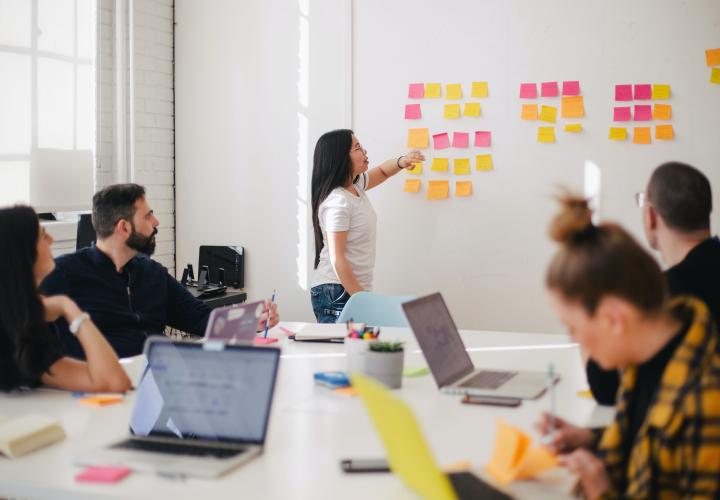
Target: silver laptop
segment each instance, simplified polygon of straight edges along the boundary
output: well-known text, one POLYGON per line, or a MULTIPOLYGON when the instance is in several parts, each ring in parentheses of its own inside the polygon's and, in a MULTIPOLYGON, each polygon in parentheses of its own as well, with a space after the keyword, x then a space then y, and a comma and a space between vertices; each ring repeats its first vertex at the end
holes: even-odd
POLYGON ((520 371, 507 371, 475 368, 443 299, 440 293, 436 293, 413 301, 407 302, 402 305, 410 326, 416 337, 435 380, 442 392, 457 394, 466 394, 504 398, 534 399, 544 392, 549 383, 548 375, 542 372, 520 371))
POLYGON ((180 343, 161 338, 150 338, 146 344, 147 366, 137 390, 130 425, 130 438, 78 457, 74 463, 87 466, 121 466, 173 477, 191 476, 209 478, 217 477, 260 454, 265 442, 280 355, 278 348, 243 345, 232 346, 221 343, 180 343))
POLYGON ((210 314, 203 341, 218 341, 232 344, 245 342, 250 344, 256 336, 258 326, 264 307, 264 301, 258 301, 252 303, 226 306, 213 309, 210 314))

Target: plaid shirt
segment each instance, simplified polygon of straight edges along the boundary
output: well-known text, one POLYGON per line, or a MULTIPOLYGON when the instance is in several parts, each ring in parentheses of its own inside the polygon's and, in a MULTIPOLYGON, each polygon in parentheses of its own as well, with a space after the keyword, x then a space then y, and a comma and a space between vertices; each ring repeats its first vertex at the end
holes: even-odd
POLYGON ((696 299, 681 296, 670 303, 672 315, 690 326, 666 367, 656 395, 636 436, 629 457, 624 457, 623 444, 628 428, 627 408, 635 386, 636 368, 631 367, 623 372, 615 421, 606 429, 599 444, 599 456, 604 462, 613 487, 604 497, 668 499, 693 498, 720 498, 720 354, 716 329, 705 304, 696 299))

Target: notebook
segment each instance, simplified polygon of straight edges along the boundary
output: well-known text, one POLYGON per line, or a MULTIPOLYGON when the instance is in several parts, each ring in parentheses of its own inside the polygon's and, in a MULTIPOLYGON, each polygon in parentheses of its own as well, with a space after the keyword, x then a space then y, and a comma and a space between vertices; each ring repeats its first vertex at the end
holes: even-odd
POLYGON ((0 453, 11 458, 16 458, 61 440, 65 438, 65 432, 58 419, 39 415, 28 415, 10 419, 0 416, 0 453))

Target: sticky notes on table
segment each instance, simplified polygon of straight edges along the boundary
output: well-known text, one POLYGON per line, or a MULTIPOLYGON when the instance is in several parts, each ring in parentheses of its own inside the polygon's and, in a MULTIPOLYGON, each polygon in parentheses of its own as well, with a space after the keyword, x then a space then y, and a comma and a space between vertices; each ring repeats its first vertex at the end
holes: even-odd
POLYGON ((652 119, 652 105, 634 105, 634 121, 648 121, 652 119))
POLYGON ((713 49, 708 49, 705 51, 706 59, 706 63, 708 67, 715 66, 720 66, 720 48, 715 48, 713 49))
POLYGON ((490 147, 491 143, 491 131, 476 131, 474 138, 474 147, 490 147))
POLYGON ((481 108, 480 103, 470 102, 464 103, 463 112, 463 116, 470 117, 479 117, 481 113, 481 108))
POLYGON ((404 185, 403 191, 407 193, 416 193, 420 192, 421 188, 421 179, 406 179, 404 185))
POLYGON ((493 162, 491 154, 483 154, 479 155, 476 155, 476 170, 481 171, 488 171, 493 170, 493 162))
POLYGON ((660 140, 672 140, 674 137, 674 132, 672 124, 664 124, 662 125, 656 125, 655 130, 655 139, 660 140))
POLYGON ((620 141, 625 141, 627 138, 627 129, 624 127, 611 127, 610 129, 608 138, 611 140, 620 141))
POLYGON ((429 133, 428 128, 412 128, 408 130, 408 135, 407 146, 411 148, 415 148, 422 149, 427 148, 429 144, 429 133))
POLYGON ((407 104, 405 107, 405 119, 421 119, 421 108, 420 104, 407 104))
POLYGON ((126 467, 114 466, 106 466, 102 467, 98 466, 91 466, 79 473, 75 476, 75 480, 79 482, 115 483, 120 481, 131 473, 131 469, 126 467))
POLYGON ((559 88, 557 82, 541 82, 541 97, 557 97, 559 94, 559 88))
POLYGON ((464 132, 454 132, 453 136, 452 147, 455 148, 469 148, 469 134, 464 132))
POLYGON ((81 404, 88 406, 105 406, 114 404, 122 402, 124 400, 124 396, 120 394, 96 394, 89 396, 80 398, 78 401, 81 404))
POLYGON ((574 123, 570 124, 565 124, 564 129, 567 132, 573 133, 577 133, 582 132, 583 129, 581 124, 577 123, 574 123))
POLYGON ((518 479, 530 479, 545 471, 557 466, 557 458, 544 447, 532 447, 532 439, 519 429, 506 423, 500 419, 497 424, 494 448, 490 461, 486 466, 486 470, 496 481, 506 484, 518 479))
POLYGON ((446 99, 453 99, 453 100, 462 98, 462 84, 446 84, 446 99))
POLYGON ((472 192, 472 181, 456 181, 455 189, 455 193, 457 197, 466 197, 471 196, 472 192))
POLYGON ((720 68, 713 68, 711 72, 710 82, 714 84, 720 84, 720 68))
POLYGON ((489 92, 488 85, 488 81, 483 81, 481 82, 472 82, 471 95, 474 98, 484 98, 488 97, 489 92))
POLYGON ((447 133, 439 133, 433 135, 433 143, 435 149, 445 149, 450 147, 449 137, 447 133))
POLYGON ((652 116, 653 120, 670 120, 672 112, 672 106, 668 104, 661 104, 657 103, 653 105, 652 116))
POLYGON ((537 140, 540 143, 555 143, 555 131, 554 127, 538 127, 537 140))
POLYGON ((557 107, 552 106, 541 105, 540 120, 546 122, 555 123, 557 116, 557 107))
POLYGON ((613 121, 629 121, 632 119, 631 112, 631 106, 622 106, 620 107, 615 107, 613 115, 613 121))
POLYGON ((432 180, 428 182, 427 199, 430 200, 439 200, 448 198, 449 194, 449 181, 445 180, 432 180))
POLYGON ((538 108, 537 104, 523 104, 521 112, 521 120, 528 120, 532 121, 537 120, 538 116, 538 108))
POLYGON ((425 98, 437 98, 441 97, 442 92, 441 83, 425 83, 425 98))
POLYGON ((671 91, 670 85, 664 84, 652 84, 652 99, 663 100, 670 99, 671 91))
POLYGON ((578 96, 580 93, 580 85, 579 81, 564 81, 562 88, 562 96, 578 96))
POLYGON ((468 175, 471 173, 470 168, 470 158, 456 158, 454 161, 454 175, 468 175))
POLYGON ((431 167, 431 171, 445 172, 448 171, 449 165, 449 158, 439 158, 437 157, 432 159, 431 167))
POLYGON ((455 119, 460 118, 461 110, 460 104, 444 104, 444 113, 443 115, 445 119, 455 119))
POLYGON ((522 83, 520 87, 520 98, 533 99, 537 98, 537 88, 535 83, 522 83))
POLYGON ((425 87, 424 83, 410 83, 408 91, 408 98, 418 99, 424 97, 425 93, 425 87))
POLYGON ((628 84, 620 84, 615 86, 615 101, 632 101, 633 99, 632 89, 632 85, 628 84))
POLYGON ((651 144, 651 127, 633 127, 633 144, 651 144))
POLYGON ((423 171, 423 162, 413 162, 412 164, 412 168, 408 168, 404 170, 409 174, 417 175, 421 175, 423 171))
POLYGON ((652 95, 652 88, 650 84, 634 84, 634 100, 647 100, 651 99, 652 95))
POLYGON ((564 118, 580 118, 584 117, 584 100, 583 96, 563 96, 561 99, 561 116, 564 118))

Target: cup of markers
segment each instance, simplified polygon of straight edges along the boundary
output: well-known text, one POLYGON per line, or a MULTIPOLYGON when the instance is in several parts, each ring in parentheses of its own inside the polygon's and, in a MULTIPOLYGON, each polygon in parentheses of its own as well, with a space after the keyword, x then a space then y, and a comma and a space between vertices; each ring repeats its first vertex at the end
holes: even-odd
POLYGON ((365 358, 368 351, 370 341, 376 340, 380 334, 380 328, 369 326, 363 323, 357 323, 347 322, 347 329, 348 332, 344 342, 346 351, 347 363, 347 370, 348 374, 356 372, 364 373, 365 369, 365 358))

